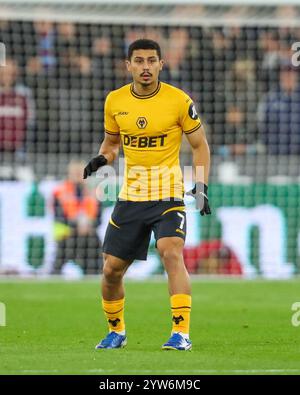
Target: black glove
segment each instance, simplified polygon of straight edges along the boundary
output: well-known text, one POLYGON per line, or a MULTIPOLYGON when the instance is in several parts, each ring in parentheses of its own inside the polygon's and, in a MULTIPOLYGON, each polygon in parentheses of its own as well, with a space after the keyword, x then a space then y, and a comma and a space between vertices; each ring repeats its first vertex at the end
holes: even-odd
POLYGON ((201 216, 211 214, 211 210, 210 209, 207 195, 208 187, 205 183, 197 182, 192 190, 189 191, 185 194, 191 196, 195 197, 196 203, 196 208, 201 210, 200 211, 201 216))
POLYGON ((99 168, 106 165, 107 163, 107 159, 102 155, 98 155, 98 156, 93 158, 87 165, 84 169, 83 178, 84 180, 94 172, 98 170, 98 168, 99 168))

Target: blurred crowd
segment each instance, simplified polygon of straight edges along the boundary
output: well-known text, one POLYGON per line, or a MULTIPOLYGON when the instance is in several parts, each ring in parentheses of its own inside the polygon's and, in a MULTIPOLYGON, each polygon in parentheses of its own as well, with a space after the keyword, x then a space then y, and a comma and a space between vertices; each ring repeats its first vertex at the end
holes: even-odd
POLYGON ((165 66, 160 79, 181 88, 193 98, 204 123, 213 155, 241 155, 261 153, 276 155, 300 155, 300 105, 299 68, 292 66, 292 43, 300 40, 300 28, 224 27, 213 28, 201 27, 139 27, 65 23, 2 21, 0 23, 0 41, 5 43, 7 52, 7 65, 1 68, 0 79, 0 154, 10 152, 21 161, 27 153, 87 155, 87 157, 96 152, 103 137, 103 103, 108 92, 131 81, 125 69, 124 60, 128 45, 137 38, 146 37, 156 40, 161 44, 165 66))

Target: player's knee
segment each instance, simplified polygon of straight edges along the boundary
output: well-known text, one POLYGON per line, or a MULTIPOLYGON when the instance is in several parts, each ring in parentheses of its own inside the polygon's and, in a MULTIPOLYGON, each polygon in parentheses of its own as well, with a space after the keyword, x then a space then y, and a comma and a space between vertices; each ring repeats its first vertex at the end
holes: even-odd
POLYGON ((177 237, 173 237, 175 238, 163 238, 158 240, 157 244, 157 248, 161 257, 161 258, 164 262, 167 261, 172 261, 172 262, 176 261, 180 261, 182 257, 182 253, 184 245, 184 241, 177 237))
POLYGON ((108 283, 114 283, 118 282, 122 279, 123 275, 123 272, 109 265, 104 265, 103 270, 103 276, 108 283))
POLYGON ((159 252, 162 259, 165 263, 171 262, 176 263, 174 262, 179 262, 181 261, 182 253, 181 249, 177 249, 172 246, 168 247, 166 247, 161 249, 159 252))
POLYGON ((122 278, 125 270, 114 262, 114 258, 108 255, 104 255, 103 278, 104 277, 107 282, 112 283, 119 282, 122 278))

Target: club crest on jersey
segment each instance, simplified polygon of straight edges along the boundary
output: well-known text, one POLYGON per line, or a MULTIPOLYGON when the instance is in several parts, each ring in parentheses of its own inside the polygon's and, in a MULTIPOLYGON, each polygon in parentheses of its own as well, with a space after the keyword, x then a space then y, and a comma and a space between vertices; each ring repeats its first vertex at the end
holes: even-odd
POLYGON ((191 103, 189 107, 189 111, 188 111, 190 118, 193 118, 191 119, 195 120, 199 117, 198 116, 194 103, 191 103))
POLYGON ((137 125, 139 129, 145 129, 147 125, 147 121, 145 117, 138 117, 137 121, 136 122, 137 125))

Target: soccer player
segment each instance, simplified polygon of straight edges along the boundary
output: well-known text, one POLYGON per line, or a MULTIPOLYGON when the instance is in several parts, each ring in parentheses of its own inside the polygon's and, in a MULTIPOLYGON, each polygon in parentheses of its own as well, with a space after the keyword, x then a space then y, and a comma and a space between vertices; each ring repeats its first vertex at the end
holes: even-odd
POLYGON ((173 325, 170 339, 161 348, 169 350, 189 350, 192 346, 189 336, 191 301, 191 290, 189 278, 183 259, 183 250, 186 232, 186 221, 183 184, 179 161, 179 153, 182 136, 184 132, 192 148, 194 170, 199 169, 203 171, 196 171, 196 184, 189 194, 194 196, 201 215, 211 214, 207 196, 210 161, 210 153, 203 127, 190 97, 181 90, 168 84, 159 81, 159 74, 163 67, 160 45, 153 40, 141 39, 130 44, 126 61, 127 69, 132 75, 133 82, 109 93, 105 103, 105 138, 100 147, 99 154, 88 163, 84 171, 84 178, 88 177, 100 167, 114 161, 118 157, 120 141, 123 145, 125 161, 124 182, 107 228, 103 246, 102 306, 109 326, 109 334, 95 347, 99 349, 124 347, 127 342, 124 317, 125 294, 123 283, 123 277, 127 269, 135 259, 146 260, 151 232, 154 232, 157 248, 167 273, 173 325))

